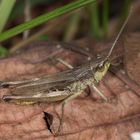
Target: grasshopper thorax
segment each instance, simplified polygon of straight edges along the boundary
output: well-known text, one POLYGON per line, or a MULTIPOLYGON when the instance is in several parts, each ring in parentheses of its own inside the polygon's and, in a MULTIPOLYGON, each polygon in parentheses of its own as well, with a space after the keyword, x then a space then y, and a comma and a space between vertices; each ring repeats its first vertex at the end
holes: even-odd
POLYGON ((94 74, 94 78, 97 83, 101 81, 102 79, 106 74, 108 70, 110 65, 110 61, 107 59, 101 62, 100 63, 97 67, 94 74))

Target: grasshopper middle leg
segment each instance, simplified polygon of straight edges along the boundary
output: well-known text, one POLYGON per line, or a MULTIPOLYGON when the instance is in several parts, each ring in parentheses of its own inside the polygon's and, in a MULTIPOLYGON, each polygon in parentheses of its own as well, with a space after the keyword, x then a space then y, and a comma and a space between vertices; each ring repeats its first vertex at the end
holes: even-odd
POLYGON ((60 124, 58 130, 58 134, 60 132, 61 128, 62 126, 63 128, 64 116, 64 112, 65 104, 67 103, 81 94, 83 92, 79 92, 75 93, 65 99, 62 103, 61 113, 60 124))

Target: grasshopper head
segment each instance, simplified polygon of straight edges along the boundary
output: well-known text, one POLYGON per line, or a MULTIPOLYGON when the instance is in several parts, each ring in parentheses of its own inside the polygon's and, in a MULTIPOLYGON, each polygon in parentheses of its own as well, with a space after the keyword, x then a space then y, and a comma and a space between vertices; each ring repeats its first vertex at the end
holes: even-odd
POLYGON ((94 78, 98 84, 99 81, 100 82, 107 72, 109 68, 110 64, 109 60, 107 58, 107 60, 100 62, 100 63, 97 67, 95 71, 94 78))

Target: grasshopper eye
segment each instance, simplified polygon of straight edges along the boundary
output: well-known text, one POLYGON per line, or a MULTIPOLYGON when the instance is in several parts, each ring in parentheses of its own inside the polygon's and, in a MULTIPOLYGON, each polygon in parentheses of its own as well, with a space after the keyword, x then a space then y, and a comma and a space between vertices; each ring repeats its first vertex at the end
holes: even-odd
POLYGON ((104 63, 101 63, 98 67, 98 71, 101 72, 105 71, 104 70, 104 63))

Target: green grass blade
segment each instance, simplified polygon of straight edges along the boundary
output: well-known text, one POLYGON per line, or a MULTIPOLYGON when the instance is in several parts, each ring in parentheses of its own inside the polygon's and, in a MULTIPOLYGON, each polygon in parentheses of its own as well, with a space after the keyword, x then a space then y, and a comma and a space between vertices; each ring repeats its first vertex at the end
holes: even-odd
POLYGON ((45 22, 55 18, 63 14, 67 13, 76 9, 84 6, 93 2, 96 2, 96 0, 79 0, 75 2, 74 2, 62 7, 52 11, 53 12, 50 12, 46 14, 40 16, 28 22, 26 22, 11 29, 5 32, 0 34, 0 41, 3 41, 18 34, 23 32, 24 31, 28 29, 30 29, 39 25, 45 22))
POLYGON ((103 22, 102 20, 103 24, 104 37, 107 37, 108 31, 108 27, 109 23, 108 25, 109 19, 109 0, 104 0, 103 3, 103 7, 102 18, 103 22))
POLYGON ((7 56, 9 52, 8 51, 6 48, 0 45, 0 58, 3 57, 7 56))
POLYGON ((15 0, 2 0, 0 4, 0 33, 2 31, 6 23, 8 18, 15 3, 15 0))
POLYGON ((121 22, 122 24, 128 15, 130 7, 131 1, 132 0, 124 0, 123 6, 122 9, 121 20, 121 22))
POLYGON ((94 4, 89 5, 89 11, 90 9, 89 13, 90 11, 90 16, 91 22, 90 20, 91 24, 90 22, 91 26, 91 32, 92 36, 93 36, 98 39, 100 38, 100 32, 99 17, 99 10, 98 12, 99 8, 98 10, 98 4, 96 3, 92 3, 94 4))
POLYGON ((76 33, 77 32, 80 21, 80 17, 81 19, 80 15, 81 17, 80 12, 81 11, 78 11, 72 15, 69 20, 69 22, 65 30, 64 37, 64 39, 63 40, 67 42, 71 40, 72 40, 76 33))

